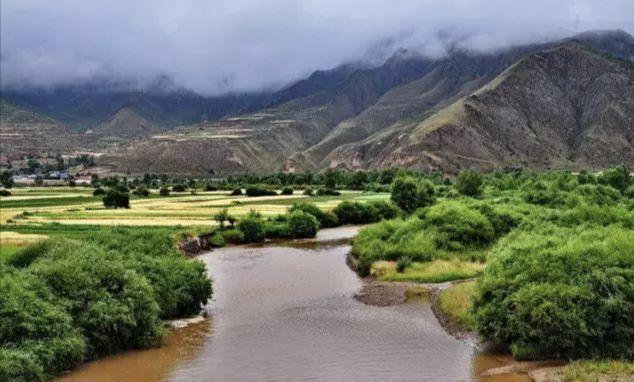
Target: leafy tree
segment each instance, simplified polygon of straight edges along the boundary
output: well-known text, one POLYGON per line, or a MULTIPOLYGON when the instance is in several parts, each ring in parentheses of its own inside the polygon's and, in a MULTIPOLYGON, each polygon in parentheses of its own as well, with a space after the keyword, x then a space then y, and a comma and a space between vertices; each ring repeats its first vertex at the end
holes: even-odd
POLYGON ((170 195, 170 189, 166 186, 162 186, 159 191, 159 195, 165 197, 170 195))
POLYGON ((462 195, 475 197, 481 195, 482 191, 482 187, 484 179, 481 173, 470 170, 462 170, 459 174, 456 180, 455 185, 457 191, 462 195))
POLYGON ((434 200, 434 187, 432 183, 428 181, 422 181, 420 182, 411 177, 399 177, 393 182, 391 193, 391 199, 396 205, 407 213, 411 213, 420 208, 433 204, 434 200))
POLYGON ((106 192, 105 196, 103 198, 103 203, 106 208, 129 208, 129 194, 121 191, 115 188, 113 188, 106 192))
POLYGON ((368 184, 368 176, 365 172, 361 171, 356 171, 351 177, 349 183, 348 181, 348 185, 351 189, 358 190, 362 190, 364 187, 367 182, 368 184))
POLYGON ((4 188, 9 189, 13 187, 14 185, 12 174, 10 171, 3 171, 1 172, 0 173, 0 183, 4 188))

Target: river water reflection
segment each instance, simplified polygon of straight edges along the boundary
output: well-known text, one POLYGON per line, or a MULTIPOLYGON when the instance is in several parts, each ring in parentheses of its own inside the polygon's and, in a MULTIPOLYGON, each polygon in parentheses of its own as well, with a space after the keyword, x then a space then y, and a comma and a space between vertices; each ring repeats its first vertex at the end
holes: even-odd
MULTIPOLYGON (((371 307, 358 302, 352 297, 362 283, 344 262, 350 246, 333 241, 286 246, 238 247, 221 249, 202 256, 214 279, 214 298, 207 309, 214 321, 209 320, 170 334, 167 345, 163 348, 123 354, 88 364, 64 378, 63 382, 104 381, 395 381, 476 381, 477 372, 504 364, 504 359, 481 354, 471 345, 457 340, 446 334, 433 315, 428 302, 417 300, 393 307, 371 307)), ((319 240, 340 240, 355 233, 343 230, 322 230, 319 240)), ((525 375, 508 375, 501 377, 489 377, 486 381, 520 382, 529 380, 525 375)))

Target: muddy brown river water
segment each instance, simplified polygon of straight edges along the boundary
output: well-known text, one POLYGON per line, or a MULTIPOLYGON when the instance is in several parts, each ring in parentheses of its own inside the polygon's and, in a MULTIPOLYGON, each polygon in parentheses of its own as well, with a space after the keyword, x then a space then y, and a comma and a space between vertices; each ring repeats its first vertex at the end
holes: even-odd
POLYGON ((201 256, 214 278, 214 297, 207 308, 211 319, 170 332, 165 346, 157 349, 124 353, 87 364, 62 378, 58 382, 254 381, 435 381, 530 382, 526 375, 512 374, 483 378, 476 377, 481 371, 506 364, 508 358, 484 353, 471 344, 457 340, 447 334, 434 317, 427 299, 415 298, 400 306, 384 307, 367 306, 355 300, 352 295, 361 287, 361 280, 346 266, 345 257, 350 247, 342 242, 357 231, 353 228, 322 230, 315 242, 226 248, 201 256))

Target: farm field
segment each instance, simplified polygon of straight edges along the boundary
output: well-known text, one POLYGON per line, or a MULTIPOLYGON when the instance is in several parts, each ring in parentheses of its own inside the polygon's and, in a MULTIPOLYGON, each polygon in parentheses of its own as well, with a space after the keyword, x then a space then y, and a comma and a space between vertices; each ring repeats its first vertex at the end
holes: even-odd
POLYGON ((131 196, 129 209, 112 209, 103 207, 100 197, 92 195, 93 189, 88 187, 72 187, 58 188, 29 187, 12 189, 12 196, 0 197, 0 238, 2 247, 15 246, 31 243, 48 235, 67 235, 93 229, 97 226, 164 227, 175 227, 196 229, 216 225, 212 215, 226 208, 231 215, 241 218, 254 209, 266 218, 285 213, 292 204, 302 201, 309 201, 324 210, 331 210, 344 200, 358 201, 381 200, 389 199, 389 193, 344 191, 338 196, 307 196, 297 192, 293 195, 284 195, 253 197, 243 196, 231 196, 229 191, 199 192, 193 195, 188 192, 174 193, 166 197, 160 197, 157 190, 151 190, 150 196, 143 198, 131 196))

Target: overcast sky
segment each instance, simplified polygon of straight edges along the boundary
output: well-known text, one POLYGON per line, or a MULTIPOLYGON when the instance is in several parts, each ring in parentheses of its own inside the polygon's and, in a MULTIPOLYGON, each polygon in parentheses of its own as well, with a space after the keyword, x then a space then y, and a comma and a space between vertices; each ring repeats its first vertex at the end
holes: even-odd
POLYGON ((568 36, 578 31, 593 29, 621 29, 634 34, 634 0, 367 0, 167 0, 2 0, 0 4, 1 86, 47 86, 85 81, 97 77, 118 81, 134 80, 144 84, 161 75, 168 76, 177 84, 205 94, 255 90, 283 85, 314 70, 331 68, 341 63, 358 60, 381 60, 399 46, 414 47, 428 55, 443 55, 444 41, 453 40, 470 49, 487 50, 516 44, 568 36))

